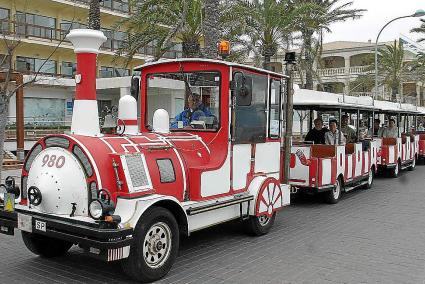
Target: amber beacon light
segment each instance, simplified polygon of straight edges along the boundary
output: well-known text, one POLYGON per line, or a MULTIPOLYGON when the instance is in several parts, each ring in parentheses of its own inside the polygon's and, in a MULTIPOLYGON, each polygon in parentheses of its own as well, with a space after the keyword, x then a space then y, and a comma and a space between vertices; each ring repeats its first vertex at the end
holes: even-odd
POLYGON ((225 58, 230 55, 230 42, 225 40, 221 40, 218 46, 218 50, 219 54, 222 58, 225 58))

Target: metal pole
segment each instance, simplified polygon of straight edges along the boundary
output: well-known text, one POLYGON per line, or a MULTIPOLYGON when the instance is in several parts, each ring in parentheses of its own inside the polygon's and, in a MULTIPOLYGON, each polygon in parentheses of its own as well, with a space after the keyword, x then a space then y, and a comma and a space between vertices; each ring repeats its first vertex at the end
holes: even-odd
POLYGON ((285 111, 286 117, 285 131, 284 140, 284 175, 283 184, 289 184, 290 158, 291 154, 292 138, 293 116, 293 91, 294 93, 293 87, 292 68, 293 66, 291 62, 287 62, 286 67, 286 73, 289 77, 287 81, 287 92, 286 107, 285 111))
POLYGON ((415 16, 413 15, 407 15, 409 16, 404 16, 395 18, 390 21, 384 25, 378 34, 378 35, 375 42, 375 91, 373 97, 373 104, 374 106, 374 102, 378 93, 378 41, 381 34, 384 29, 391 23, 399 19, 411 17, 415 16))

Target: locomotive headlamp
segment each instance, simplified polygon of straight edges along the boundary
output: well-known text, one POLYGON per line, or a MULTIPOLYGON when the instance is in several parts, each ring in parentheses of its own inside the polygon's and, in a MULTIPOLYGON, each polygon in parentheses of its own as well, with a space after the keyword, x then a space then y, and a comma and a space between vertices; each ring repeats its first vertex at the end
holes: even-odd
POLYGON ((5 186, 8 193, 10 193, 14 194, 15 198, 15 199, 19 198, 20 194, 20 190, 18 186, 16 186, 14 177, 8 176, 5 180, 5 186))
POLYGON ((110 192, 105 189, 100 189, 97 193, 97 199, 92 201, 89 206, 89 213, 92 218, 98 220, 105 216, 110 215, 114 210, 114 205, 111 199, 110 192))

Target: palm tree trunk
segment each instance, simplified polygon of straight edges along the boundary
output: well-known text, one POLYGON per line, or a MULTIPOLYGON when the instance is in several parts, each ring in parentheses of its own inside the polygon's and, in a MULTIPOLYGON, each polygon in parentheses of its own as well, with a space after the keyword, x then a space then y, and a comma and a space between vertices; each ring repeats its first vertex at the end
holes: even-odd
POLYGON ((219 7, 220 3, 220 0, 205 0, 205 17, 203 23, 203 31, 205 43, 204 54, 206 58, 217 59, 217 45, 220 40, 220 24, 219 20, 220 16, 220 11, 219 7))
POLYGON ((100 30, 101 26, 100 11, 100 0, 90 0, 89 12, 88 17, 88 28, 91 29, 96 30, 100 30))
POLYGON ((304 31, 303 34, 304 43, 305 57, 305 64, 306 68, 305 72, 306 76, 305 89, 308 89, 313 90, 313 71, 314 59, 312 55, 312 41, 313 33, 310 31, 304 31))

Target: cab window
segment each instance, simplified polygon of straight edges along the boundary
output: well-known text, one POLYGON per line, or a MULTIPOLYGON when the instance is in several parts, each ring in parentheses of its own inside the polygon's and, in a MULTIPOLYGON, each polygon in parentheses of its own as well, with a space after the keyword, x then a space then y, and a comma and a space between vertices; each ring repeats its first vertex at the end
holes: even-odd
POLYGON ((165 109, 169 113, 170 119, 170 131, 190 130, 205 131, 214 131, 219 128, 220 116, 220 91, 221 77, 219 72, 179 72, 177 73, 160 73, 147 75, 147 127, 152 126, 154 112, 158 109, 165 109))
POLYGON ((281 106, 281 81, 279 80, 271 79, 270 84, 269 110, 269 138, 279 138, 280 136, 281 123, 280 119, 281 109, 280 104, 281 106))

